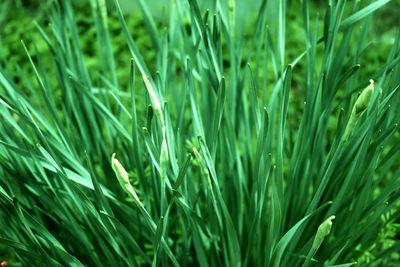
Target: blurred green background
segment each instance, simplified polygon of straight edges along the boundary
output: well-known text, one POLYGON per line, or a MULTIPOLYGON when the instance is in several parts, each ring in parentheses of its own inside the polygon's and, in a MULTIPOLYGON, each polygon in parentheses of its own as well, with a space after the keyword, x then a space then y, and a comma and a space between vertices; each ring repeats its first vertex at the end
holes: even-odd
MULTIPOLYGON (((17 83, 22 79, 21 72, 34 75, 31 68, 27 61, 27 57, 22 47, 20 40, 24 40, 28 47, 32 56, 36 53, 32 45, 34 43, 44 62, 47 72, 55 77, 55 71, 53 67, 48 47, 35 27, 35 21, 51 36, 50 29, 47 25, 51 22, 51 12, 53 0, 0 0, 0 63, 6 61, 12 64, 10 69, 17 83)), ((396 29, 400 15, 400 0, 392 0, 374 13, 370 28, 368 39, 370 43, 367 49, 363 54, 358 73, 360 80, 368 81, 374 73, 384 65, 394 40, 396 29)), ((91 0, 73 0, 75 17, 80 37, 80 44, 85 56, 85 61, 90 73, 98 73, 100 69, 96 36, 96 31, 90 6, 91 0)), ((108 23, 115 60, 119 89, 124 91, 128 89, 130 54, 112 1, 106 0, 109 12, 108 23)), ((142 13, 136 0, 120 0, 127 24, 134 39, 150 70, 154 75, 155 69, 155 54, 143 20, 142 13)), ((287 0, 286 38, 286 65, 296 59, 305 49, 303 22, 301 13, 300 0, 287 0)), ((261 0, 236 0, 236 32, 248 37, 254 29, 257 13, 261 0)), ((291 104, 289 115, 294 119, 287 123, 296 123, 302 112, 303 103, 305 60, 303 59, 297 64, 295 73, 293 72, 291 104)), ((171 0, 145 0, 147 5, 157 24, 159 31, 168 26, 168 11, 170 7, 171 0)), ((310 7, 311 23, 318 18, 320 36, 322 37, 324 16, 329 0, 309 0, 310 7)), ((215 0, 198 0, 202 9, 215 6, 215 0)), ((355 0, 349 0, 343 18, 346 18, 355 0)), ((359 33, 355 32, 352 37, 355 45, 359 33)), ((361 7, 367 5, 370 1, 356 0, 361 2, 361 7)), ((322 56, 323 46, 318 46, 317 52, 322 56)), ((57 80, 53 79, 50 83, 57 89, 57 80)), ((336 125, 333 119, 330 125, 333 131, 336 125)), ((269 15, 273 16, 276 12, 269 10, 269 15)), ((344 95, 339 90, 339 98, 344 95)), ((245 49, 243 58, 247 58, 245 49)), ((269 75, 268 79, 273 79, 273 75, 269 75)), ((227 70, 230 64, 226 64, 227 70)))
MULTIPOLYGON (((0 44, 1 60, 7 60, 18 65, 24 70, 31 67, 24 63, 27 59, 19 40, 24 40, 28 45, 32 39, 37 46, 42 57, 46 58, 47 47, 34 26, 35 21, 42 27, 50 22, 52 0, 0 0, 0 44)), ((360 73, 365 80, 383 64, 394 40, 397 22, 400 16, 400 0, 393 0, 376 12, 371 28, 369 41, 374 41, 364 55, 360 73)), ((96 70, 99 66, 96 54, 97 50, 95 39, 95 30, 91 13, 89 0, 73 0, 75 16, 80 34, 82 47, 85 52, 86 60, 89 69, 96 70)), ((288 0, 288 6, 286 40, 286 52, 287 62, 291 62, 305 50, 302 26, 302 18, 299 0, 288 0)), ((154 58, 154 53, 151 46, 137 1, 133 0, 120 0, 128 25, 140 50, 146 57, 147 62, 151 68, 154 58)), ((116 15, 112 1, 108 1, 109 9, 109 27, 111 32, 114 54, 118 68, 118 76, 121 86, 127 85, 128 77, 129 53, 116 15)), ((237 32, 245 35, 251 33, 253 24, 256 19, 257 9, 262 0, 236 1, 237 14, 236 19, 237 32)), ((159 29, 167 26, 167 15, 170 4, 170 0, 145 0, 151 12, 156 19, 159 29)), ((319 16, 321 32, 323 25, 322 20, 329 0, 310 0, 310 12, 312 17, 319 16)), ((204 0, 199 1, 203 7, 207 7, 215 1, 204 0)), ((301 80, 294 77, 294 88, 301 86, 295 82, 301 80)), ((297 74, 302 75, 298 70, 297 74)), ((366 1, 361 0, 361 4, 366 1)))

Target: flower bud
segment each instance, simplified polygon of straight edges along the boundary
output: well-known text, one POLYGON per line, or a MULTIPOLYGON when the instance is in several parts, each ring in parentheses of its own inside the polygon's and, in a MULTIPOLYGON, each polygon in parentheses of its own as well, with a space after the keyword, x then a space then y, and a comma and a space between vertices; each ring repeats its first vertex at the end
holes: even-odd
POLYGON ((118 180, 120 184, 124 191, 129 192, 128 188, 130 185, 128 174, 124 168, 120 163, 115 157, 115 155, 117 154, 113 153, 111 163, 112 161, 112 168, 117 177, 118 180))
POLYGON ((370 83, 370 85, 363 90, 363 91, 357 99, 355 104, 353 108, 353 112, 357 115, 360 116, 367 108, 369 104, 373 94, 374 86, 374 82, 371 78, 370 83))
POLYGON ((312 244, 313 249, 318 250, 324 239, 330 232, 332 227, 332 220, 335 219, 335 216, 331 216, 322 223, 318 228, 317 233, 314 240, 313 245, 312 244))
POLYGON ((365 88, 357 99, 353 107, 350 118, 345 130, 344 137, 346 140, 355 126, 355 125, 358 120, 366 110, 367 109, 372 97, 374 88, 374 82, 371 78, 370 83, 370 85, 369 85, 365 88))
POLYGON ((135 191, 130 183, 129 179, 128 174, 124 168, 120 163, 115 157, 116 153, 113 153, 111 161, 113 170, 116 175, 119 182, 123 190, 129 194, 137 201, 140 206, 143 206, 135 191))
POLYGON ((143 78, 149 94, 153 107, 154 110, 161 123, 161 125, 164 125, 164 121, 160 103, 158 99, 156 94, 155 94, 154 90, 151 85, 150 82, 145 74, 143 74, 143 78))

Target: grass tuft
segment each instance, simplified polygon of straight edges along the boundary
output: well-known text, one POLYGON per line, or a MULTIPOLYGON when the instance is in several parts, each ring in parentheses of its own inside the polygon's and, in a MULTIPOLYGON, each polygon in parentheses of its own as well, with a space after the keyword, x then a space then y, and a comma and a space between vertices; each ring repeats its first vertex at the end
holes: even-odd
MULTIPOLYGON (((23 39, 20 51, 26 55, 22 64, 0 56, 0 249, 12 266, 193 266, 382 266, 399 263, 400 152, 398 125, 400 121, 400 29, 396 33, 384 63, 374 68, 371 77, 365 55, 371 52, 370 25, 374 25, 373 14, 391 1, 328 1, 322 13, 315 16, 309 1, 260 1, 255 20, 237 17, 240 10, 238 1, 171 0, 163 21, 154 17, 146 0, 138 2, 152 55, 132 35, 135 30, 127 22, 119 1, 92 0, 80 7, 91 14, 92 45, 98 51, 90 51, 81 45, 85 37, 75 17, 80 8, 67 1, 52 1, 47 17, 49 24, 38 22, 34 31, 41 36, 39 47, 36 39, 23 39), (287 18, 293 8, 298 8, 303 39, 296 41, 297 50, 290 47, 293 27, 287 18), (122 39, 127 48, 122 54, 115 48, 114 38, 122 39), (244 31, 245 23, 251 23, 251 30, 244 31)), ((0 42, 0 55, 4 47, 4 37, 0 42)))

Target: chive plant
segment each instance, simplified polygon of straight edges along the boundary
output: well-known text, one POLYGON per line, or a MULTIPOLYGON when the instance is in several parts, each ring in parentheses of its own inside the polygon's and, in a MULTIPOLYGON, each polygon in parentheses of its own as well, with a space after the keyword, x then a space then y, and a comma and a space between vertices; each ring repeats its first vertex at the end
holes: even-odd
MULTIPOLYGON (((293 62, 286 58, 286 11, 294 1, 261 0, 251 33, 243 34, 234 1, 171 0, 165 22, 154 20, 145 0, 138 1, 156 60, 151 63, 131 35, 135 28, 128 27, 118 1, 92 0, 86 3, 91 8, 96 32, 98 72, 87 68, 72 4, 68 0, 53 2, 50 25, 35 25, 47 45, 52 62, 44 61, 32 40, 22 40, 21 47, 33 72, 26 73, 5 58, 0 59, 0 242, 14 259, 8 263, 36 266, 308 266, 351 266, 358 262, 364 266, 384 264, 400 247, 399 240, 383 247, 380 233, 399 223, 398 202, 400 196, 399 139, 400 31, 396 34, 391 52, 369 81, 357 78, 363 69, 363 54, 372 52, 368 30, 374 12, 390 1, 327 1, 324 17, 311 16, 307 0, 300 1, 304 38, 297 43, 305 49, 293 62), (109 19, 117 16, 131 54, 117 55, 112 46, 113 33, 108 30, 109 19), (116 56, 130 62, 129 79, 121 81, 117 74, 116 56), (304 72, 301 83, 292 83, 292 75, 298 71, 304 72), (365 261, 364 253, 374 244, 380 247, 365 261), (293 104, 293 90, 303 97, 301 106, 293 104)), ((246 14, 245 20, 256 14, 246 14)))

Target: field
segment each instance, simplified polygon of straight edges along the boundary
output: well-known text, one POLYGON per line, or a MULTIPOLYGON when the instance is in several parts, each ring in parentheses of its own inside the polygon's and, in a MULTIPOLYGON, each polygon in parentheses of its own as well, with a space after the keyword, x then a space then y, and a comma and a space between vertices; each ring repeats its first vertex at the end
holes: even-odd
POLYGON ((238 1, 232 0, 84 0, 51 0, 43 1, 3 0, 0 4, 0 261, 7 266, 324 266, 400 266, 400 135, 399 131, 400 113, 400 0, 347 1, 269 0, 238 1))

